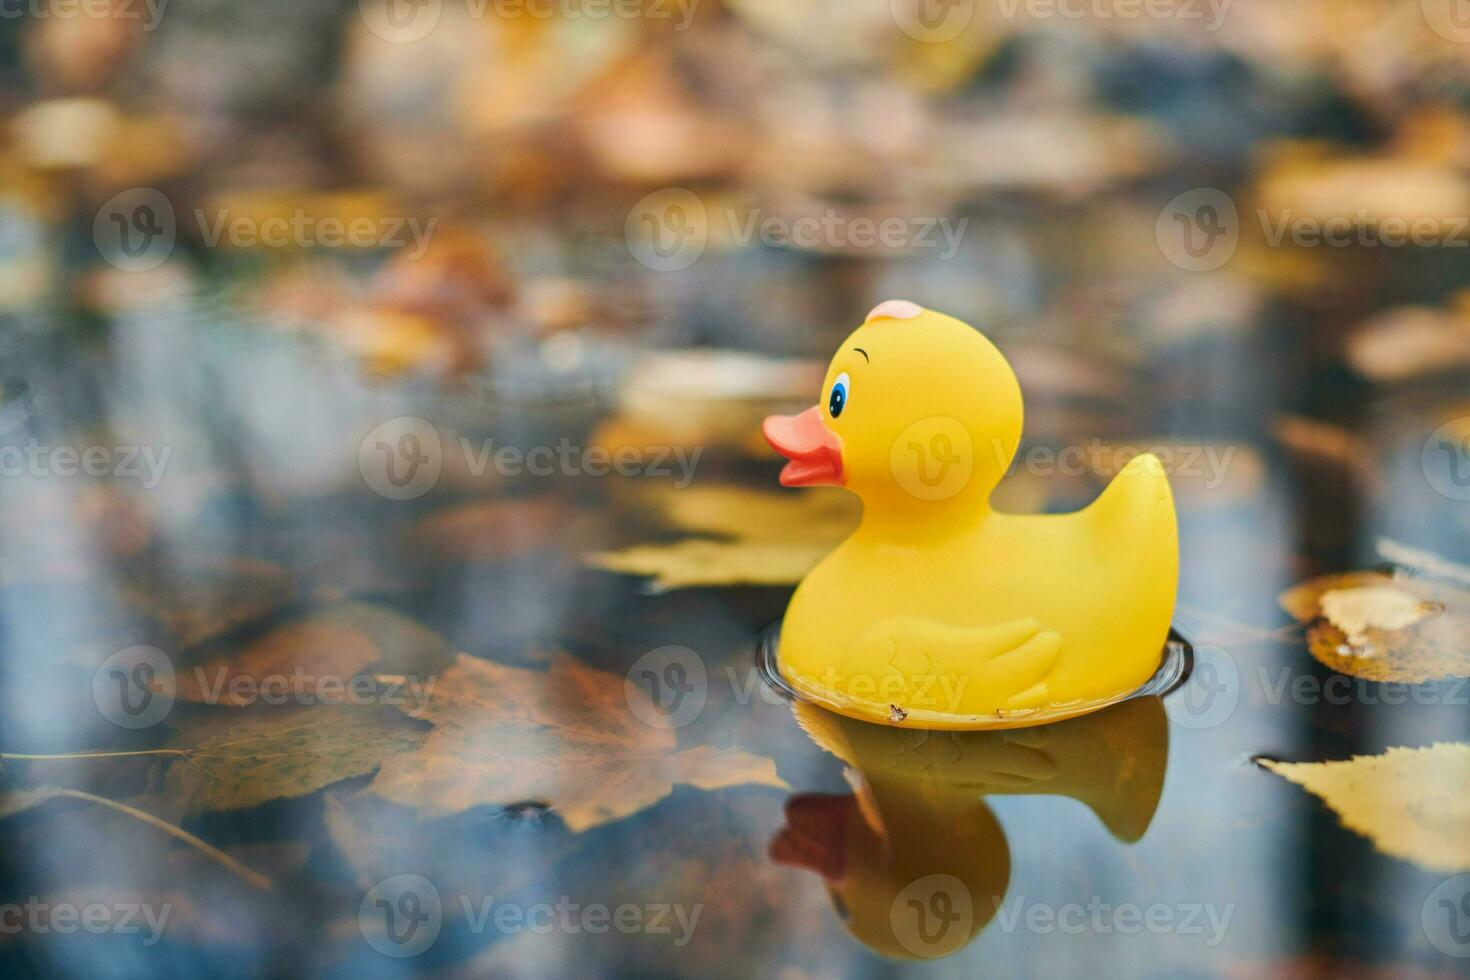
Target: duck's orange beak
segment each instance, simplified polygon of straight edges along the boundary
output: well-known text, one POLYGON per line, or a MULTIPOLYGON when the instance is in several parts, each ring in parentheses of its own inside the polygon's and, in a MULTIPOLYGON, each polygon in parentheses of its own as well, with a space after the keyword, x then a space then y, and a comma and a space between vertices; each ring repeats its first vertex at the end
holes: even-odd
POLYGON ((770 416, 765 419, 762 426, 763 435, 774 449, 789 460, 779 475, 780 483, 785 486, 843 485, 841 439, 823 423, 819 407, 814 406, 795 416, 770 416))
POLYGON ((850 795, 802 794, 789 799, 785 808, 786 824, 772 841, 769 851, 772 860, 778 864, 806 868, 816 872, 831 883, 841 884, 846 875, 848 831, 856 810, 855 798, 850 795))

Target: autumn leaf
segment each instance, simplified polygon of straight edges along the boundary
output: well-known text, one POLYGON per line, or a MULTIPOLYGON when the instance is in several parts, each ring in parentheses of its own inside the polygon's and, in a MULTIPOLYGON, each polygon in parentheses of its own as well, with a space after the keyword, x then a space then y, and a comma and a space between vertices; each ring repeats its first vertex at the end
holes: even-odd
POLYGON ((230 713, 208 712, 190 715, 175 723, 176 732, 167 747, 186 751, 188 756, 172 764, 166 778, 166 791, 184 801, 188 811, 244 809, 280 798, 302 796, 341 780, 370 773, 389 757, 416 749, 425 737, 425 726, 387 704, 294 707, 254 706, 230 713))
POLYGON ((200 664, 179 672, 176 697, 183 701, 240 706, 258 701, 267 681, 278 681, 273 693, 292 699, 330 697, 332 687, 339 691, 363 672, 424 677, 440 672, 453 662, 454 650, 434 631, 385 607, 355 602, 342 602, 325 607, 307 617, 272 630, 241 651, 200 664))
POLYGON ((1294 618, 1310 624, 1307 634, 1308 648, 1314 658, 1334 671, 1374 681, 1417 683, 1459 676, 1470 676, 1470 593, 1453 585, 1415 576, 1362 571, 1323 576, 1292 588, 1281 595, 1278 602, 1294 618))
POLYGON ((565 655, 557 656, 546 673, 463 656, 442 676, 422 717, 434 724, 417 751, 387 759, 367 791, 436 816, 450 815, 478 805, 538 801, 549 803, 574 832, 631 815, 668 795, 677 783, 712 789, 747 783, 784 788, 771 760, 741 751, 703 746, 680 751, 672 731, 643 724, 634 711, 656 711, 651 700, 615 675, 590 668, 565 655))
POLYGON ((1369 838, 1383 852, 1441 872, 1470 871, 1470 767, 1470 744, 1438 743, 1426 748, 1394 747, 1379 755, 1354 757, 1344 761, 1288 763, 1263 760, 1260 765, 1317 795, 1337 813, 1346 827, 1369 838))
POLYGON ((725 541, 702 537, 588 554, 586 563, 607 570, 653 577, 656 589, 740 584, 785 585, 795 583, 855 528, 858 511, 857 499, 845 494, 818 491, 786 492, 752 490, 733 486, 714 486, 662 491, 652 500, 666 522, 683 530, 724 537, 725 541))

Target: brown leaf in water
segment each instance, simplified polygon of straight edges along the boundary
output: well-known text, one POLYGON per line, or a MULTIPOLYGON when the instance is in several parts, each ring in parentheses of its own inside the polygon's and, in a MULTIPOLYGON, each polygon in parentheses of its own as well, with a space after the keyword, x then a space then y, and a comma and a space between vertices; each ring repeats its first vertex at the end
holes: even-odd
POLYGON ((164 625, 179 648, 191 646, 263 617, 286 603, 293 595, 291 577, 283 567, 260 559, 194 557, 140 576, 123 577, 118 586, 131 605, 150 613, 164 625))
POLYGON ((274 629, 239 652, 179 671, 175 696, 187 702, 242 706, 257 702, 263 691, 299 702, 303 698, 321 700, 339 695, 343 687, 371 668, 379 674, 410 675, 421 679, 446 669, 454 660, 454 651, 444 639, 427 627, 389 609, 365 603, 343 602, 323 608, 310 616, 274 629))
POLYGON ((648 697, 618 676, 585 666, 569 656, 559 655, 546 672, 516 668, 463 655, 441 679, 421 717, 435 724, 417 751, 387 759, 367 791, 440 817, 481 805, 535 800, 550 803, 574 833, 636 813, 667 796, 678 783, 713 789, 747 783, 784 788, 771 760, 741 751, 703 746, 679 751, 673 731, 641 723, 634 710, 656 711, 648 697))
POLYGON ((1453 585, 1408 575, 1365 571, 1323 576, 1287 590, 1277 600, 1292 617, 1311 624, 1307 633, 1309 651, 1320 662, 1334 671, 1374 681, 1418 683, 1458 676, 1470 676, 1470 593, 1453 585))
POLYGON ((1262 766, 1315 794, 1336 811, 1346 827, 1369 838, 1383 852, 1441 872, 1470 871, 1470 837, 1464 830, 1470 823, 1470 744, 1438 743, 1426 748, 1394 747, 1376 756, 1357 756, 1344 761, 1297 763, 1262 761, 1262 766))
POLYGON ((728 540, 694 538, 589 554, 584 560, 592 566, 625 573, 652 576, 655 587, 663 589, 741 584, 786 585, 795 583, 855 528, 859 509, 856 498, 846 494, 820 491, 788 492, 760 491, 731 486, 713 486, 661 491, 654 501, 668 523, 685 530, 723 536, 728 540))
POLYGON ((171 766, 166 778, 166 791, 183 801, 188 811, 242 809, 280 798, 304 795, 346 778, 368 774, 390 757, 416 749, 425 737, 425 726, 387 704, 342 704, 301 707, 253 706, 238 712, 193 714, 175 723, 176 733, 167 746, 190 753, 171 766))

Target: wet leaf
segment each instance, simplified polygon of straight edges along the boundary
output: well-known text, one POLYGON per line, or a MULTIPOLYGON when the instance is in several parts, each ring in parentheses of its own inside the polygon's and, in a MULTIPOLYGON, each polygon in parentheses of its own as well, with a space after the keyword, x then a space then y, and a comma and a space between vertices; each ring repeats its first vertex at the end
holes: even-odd
POLYGON ((1283 608, 1297 620, 1311 623, 1307 635, 1308 649, 1317 660, 1333 670, 1369 680, 1414 683, 1470 675, 1470 593, 1453 585, 1403 574, 1362 571, 1319 577, 1289 590, 1278 598, 1283 608))
POLYGON ((846 494, 818 491, 787 493, 751 490, 730 485, 664 491, 655 501, 667 522, 681 529, 725 536, 729 540, 687 539, 665 544, 650 544, 588 555, 587 564, 610 570, 653 577, 656 589, 739 584, 784 585, 795 583, 856 527, 858 508, 856 499, 846 494))
POLYGON ((587 667, 567 655, 557 657, 547 672, 520 669, 462 655, 442 677, 422 717, 436 726, 416 752, 387 759, 367 791, 440 817, 481 805, 536 801, 548 802, 574 832, 637 813, 668 795, 677 783, 713 789, 747 783, 784 788, 771 760, 737 750, 702 746, 681 751, 671 730, 642 724, 634 710, 656 712, 651 700, 616 676, 587 667))
POLYGON ((414 676, 421 679, 445 669, 453 662, 454 652, 445 640, 429 628, 391 610, 365 603, 341 602, 273 630, 239 652, 190 667, 179 672, 176 697, 184 701, 240 706, 256 702, 266 681, 274 685, 273 691, 298 702, 303 698, 320 701, 365 672, 414 676))
POLYGON ((1470 871, 1470 837, 1464 830, 1470 823, 1470 744, 1438 743, 1426 748, 1396 747, 1376 756, 1356 756, 1348 760, 1310 763, 1261 762, 1264 767, 1315 794, 1337 813, 1346 827, 1369 838, 1383 852, 1441 872, 1470 871))
POLYGON ((190 811, 243 809, 283 797, 301 796, 341 780, 370 773, 391 756, 414 750, 425 738, 425 726, 387 704, 292 707, 253 706, 234 713, 209 712, 191 716, 180 722, 168 747, 188 750, 189 756, 171 765, 165 787, 179 797, 190 811))

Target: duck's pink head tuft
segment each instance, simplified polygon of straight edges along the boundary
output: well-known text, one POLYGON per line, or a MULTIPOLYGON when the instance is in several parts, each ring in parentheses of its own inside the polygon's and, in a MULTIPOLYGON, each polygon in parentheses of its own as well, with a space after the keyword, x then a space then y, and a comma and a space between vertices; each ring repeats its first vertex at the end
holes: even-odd
POLYGON ((889 300, 881 303, 872 309, 865 318, 864 324, 880 318, 902 319, 912 319, 918 317, 924 312, 922 307, 909 301, 903 300, 889 300))

